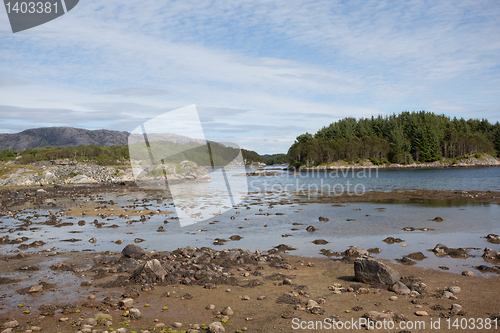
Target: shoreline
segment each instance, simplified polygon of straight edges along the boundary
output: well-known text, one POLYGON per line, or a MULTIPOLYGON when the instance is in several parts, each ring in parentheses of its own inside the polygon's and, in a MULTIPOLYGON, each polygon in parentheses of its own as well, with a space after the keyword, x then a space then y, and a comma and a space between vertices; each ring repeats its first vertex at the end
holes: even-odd
MULTIPOLYGON (((358 321, 368 316, 384 318, 408 324, 423 320, 426 324, 425 329, 412 329, 411 332, 428 332, 431 320, 441 319, 441 326, 448 320, 476 318, 500 318, 497 312, 500 305, 496 292, 500 286, 500 277, 472 277, 399 264, 384 263, 401 274, 402 281, 414 291, 410 294, 398 294, 383 284, 373 285, 356 281, 352 261, 302 257, 274 251, 251 252, 238 249, 217 251, 207 248, 188 248, 173 251, 144 253, 134 259, 128 258, 119 252, 89 252, 42 253, 25 256, 1 256, 2 276, 11 275, 20 280, 10 283, 10 292, 5 290, 5 284, 1 285, 4 300, 0 315, 0 325, 16 320, 18 326, 9 332, 23 332, 27 329, 39 328, 43 332, 84 332, 86 328, 100 332, 128 332, 144 330, 166 332, 209 332, 203 328, 215 322, 220 322, 227 332, 295 332, 293 324, 299 322, 315 322, 330 318, 340 322, 358 321), (195 278, 191 282, 151 280, 150 272, 141 275, 121 269, 133 264, 144 265, 154 258, 168 266, 178 262, 187 264, 186 269, 196 261, 201 273, 206 265, 227 278, 204 282, 195 278), (106 315, 110 322, 95 322, 99 315, 106 315), (452 287, 459 287, 458 291, 451 295, 444 292, 452 287), (120 308, 116 303, 121 301, 125 305, 120 308), (460 305, 461 310, 457 312, 455 304, 460 305), (427 315, 419 316, 420 311, 425 311, 427 315), (141 316, 134 316, 138 309, 141 316), (223 311, 229 306, 232 311, 223 311)), ((306 327, 305 332, 322 331, 306 327)), ((363 332, 367 329, 360 327, 354 332, 363 332)))

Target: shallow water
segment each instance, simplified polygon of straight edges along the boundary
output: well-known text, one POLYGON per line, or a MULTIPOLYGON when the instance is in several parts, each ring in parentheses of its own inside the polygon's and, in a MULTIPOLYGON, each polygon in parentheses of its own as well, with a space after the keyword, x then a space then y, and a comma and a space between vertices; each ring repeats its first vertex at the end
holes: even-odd
MULTIPOLYGON (((10 233, 11 238, 26 236, 30 238, 26 243, 43 239, 47 244, 40 248, 31 249, 27 252, 57 247, 60 252, 73 250, 120 251, 127 243, 133 243, 136 238, 146 239, 139 245, 148 250, 163 251, 188 246, 223 248, 237 248, 266 250, 282 243, 298 248, 289 253, 304 256, 321 256, 320 249, 327 249, 340 252, 355 244, 366 249, 377 247, 383 251, 373 256, 383 259, 394 260, 414 252, 422 252, 427 258, 422 261, 417 261, 415 265, 436 269, 440 266, 449 267, 449 271, 459 273, 465 269, 471 269, 477 274, 486 275, 471 268, 480 264, 490 265, 481 258, 485 246, 500 251, 500 245, 491 244, 483 238, 490 233, 500 234, 500 206, 495 204, 452 204, 442 201, 430 201, 415 203, 348 203, 344 204, 294 203, 290 200, 296 196, 283 192, 266 194, 258 193, 251 194, 237 209, 231 209, 221 215, 211 217, 203 222, 181 227, 174 214, 166 216, 154 215, 144 222, 138 222, 138 217, 125 218, 111 217, 104 219, 95 216, 63 217, 63 222, 74 223, 70 226, 59 227, 43 225, 47 218, 34 219, 29 231, 10 233), (467 259, 442 258, 429 251, 438 243, 451 247, 472 248, 467 251, 472 256, 467 259), (402 247, 400 243, 386 244, 383 240, 389 236, 403 239, 407 247, 402 247), (402 231, 404 227, 435 229, 426 231, 402 231), (316 245, 311 242, 317 239, 323 239, 330 243, 323 245, 316 245), (229 240, 224 245, 213 245, 216 238, 229 240), (304 229, 310 224, 319 230, 309 233, 304 229), (238 235, 244 238, 238 241, 229 241, 231 235, 238 235), (97 229, 92 222, 97 219, 104 226, 97 229), (437 216, 443 217, 443 222, 430 221, 437 216), (329 218, 328 222, 319 222, 319 216, 329 218), (85 226, 78 226, 77 221, 86 220, 85 226), (89 238, 97 238, 95 245, 88 242, 89 238), (73 238, 82 240, 74 242, 63 241, 73 238), (114 244, 115 240, 122 240, 124 244, 114 244), (164 228, 164 232, 157 232, 160 227, 164 228), (118 228, 107 228, 114 224, 118 228), (292 225, 300 222, 304 225, 292 225), (291 236, 282 237, 283 233, 291 236)), ((161 199, 161 193, 146 195, 140 192, 125 194, 103 194, 103 200, 113 200, 120 206, 126 206, 140 199, 140 205, 149 209, 174 210, 172 201, 161 199)), ((6 230, 17 227, 21 222, 12 218, 1 218, 1 235, 6 234, 6 230)), ((17 251, 18 245, 1 245, 1 253, 17 251)), ((57 199, 57 204, 63 206, 74 206, 75 202, 57 199)), ((25 216, 33 215, 35 210, 27 209, 25 216)), ((49 207, 43 211, 36 209, 36 213, 45 213, 49 207)), ((54 212, 60 208, 50 207, 54 212)), ((89 203, 84 200, 75 203, 89 203)))

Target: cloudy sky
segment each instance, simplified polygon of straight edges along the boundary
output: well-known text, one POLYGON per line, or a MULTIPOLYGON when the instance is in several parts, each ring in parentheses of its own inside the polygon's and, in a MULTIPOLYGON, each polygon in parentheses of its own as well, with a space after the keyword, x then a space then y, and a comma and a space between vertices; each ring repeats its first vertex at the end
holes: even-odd
POLYGON ((252 0, 222 1, 188 0, 168 1, 110 0, 81 0, 73 10, 53 21, 26 31, 12 34, 5 9, 0 8, 0 132, 12 133, 31 128, 50 126, 68 126, 91 129, 110 129, 131 131, 142 123, 171 110, 194 104, 198 109, 207 138, 234 143, 262 154, 286 152, 296 136, 308 131, 313 133, 325 125, 348 116, 357 118, 419 110, 467 118, 486 118, 495 123, 500 118, 500 1, 337 1, 333 0, 301 1, 268 1, 252 0))

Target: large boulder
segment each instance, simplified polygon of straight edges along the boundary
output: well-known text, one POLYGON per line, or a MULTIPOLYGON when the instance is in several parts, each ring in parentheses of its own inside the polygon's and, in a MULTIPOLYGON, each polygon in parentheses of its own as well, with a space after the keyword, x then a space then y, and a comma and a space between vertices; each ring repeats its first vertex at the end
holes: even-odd
POLYGON ((386 284, 391 286, 400 280, 400 274, 395 270, 385 264, 379 262, 372 258, 365 256, 359 256, 354 262, 355 277, 357 281, 370 284, 386 284))
POLYGON ((122 251, 122 257, 129 258, 140 258, 144 255, 146 254, 145 250, 140 247, 140 246, 133 244, 128 244, 122 251))

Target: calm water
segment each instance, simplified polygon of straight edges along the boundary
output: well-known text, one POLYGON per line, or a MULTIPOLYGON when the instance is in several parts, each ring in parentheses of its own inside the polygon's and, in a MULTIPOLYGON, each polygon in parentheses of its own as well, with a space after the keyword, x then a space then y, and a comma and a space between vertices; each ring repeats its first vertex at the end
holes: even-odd
MULTIPOLYGON (((96 217, 63 218, 63 222, 72 222, 72 226, 59 228, 42 225, 46 218, 35 220, 32 226, 41 228, 22 232, 19 236, 29 236, 28 243, 40 239, 48 243, 41 249, 56 247, 60 250, 105 250, 120 251, 125 244, 133 243, 135 238, 146 239, 140 245, 149 250, 170 250, 186 246, 207 246, 219 248, 269 249, 282 243, 298 248, 290 253, 305 256, 320 256, 320 249, 329 249, 340 252, 352 245, 368 248, 378 247, 383 251, 374 257, 393 260, 414 252, 421 252, 428 258, 416 263, 420 266, 434 268, 445 265, 454 273, 482 264, 488 265, 481 256, 486 246, 500 251, 500 245, 490 244, 483 238, 490 233, 500 234, 500 206, 493 204, 450 203, 438 201, 407 204, 353 203, 338 205, 311 203, 305 197, 302 203, 294 203, 296 186, 315 184, 320 179, 326 184, 345 183, 348 178, 333 178, 321 173, 307 178, 302 175, 290 176, 248 177, 251 194, 236 207, 216 216, 206 215, 202 222, 182 227, 176 219, 170 219, 175 213, 166 217, 155 215, 145 222, 126 223, 131 221, 112 216, 109 220, 97 218, 107 226, 117 224, 119 228, 105 228, 95 229, 92 223, 96 217), (450 247, 469 248, 470 259, 438 258, 430 251, 438 242, 450 247), (238 241, 229 241, 223 245, 213 245, 214 238, 228 239, 233 235, 244 237, 238 241), (383 242, 389 236, 403 239, 407 247, 383 242), (430 228, 428 231, 403 231, 403 227, 430 228), (317 239, 327 240, 328 244, 316 245, 311 242, 317 239), (304 230, 310 224, 319 230, 311 233, 304 230), (437 216, 443 217, 443 222, 430 221, 437 216), (82 240, 73 243, 62 240, 76 238, 82 240), (328 222, 319 222, 319 216, 329 218, 328 222), (77 225, 78 220, 86 220, 86 226, 77 225), (119 239, 125 241, 121 246, 112 242, 119 239), (92 244, 87 241, 94 236, 98 243, 92 244), (259 188, 266 188, 273 191, 263 193, 259 188), (158 232, 158 227, 164 227, 164 232, 158 232)), ((368 190, 388 190, 402 188, 419 188, 461 190, 499 190, 500 168, 476 168, 472 169, 379 171, 377 177, 353 179, 363 182, 368 190)), ((123 194, 103 194, 105 200, 113 199, 119 206, 129 205, 137 199, 147 199, 143 204, 150 209, 175 210, 173 202, 165 199, 163 191, 152 194, 135 193, 123 194)), ((210 211, 223 209, 226 203, 220 200, 221 183, 213 182, 206 184, 185 184, 183 190, 189 193, 213 193, 199 200, 204 207, 211 206, 210 211)), ((11 218, 1 218, 0 236, 6 235, 8 230, 23 222, 11 218)), ((58 208, 45 207, 54 211, 76 203, 58 198, 58 208)), ((5 253, 17 250, 17 245, 1 245, 0 252, 5 253)), ((228 172, 228 177, 236 177, 244 171, 236 169, 228 172)), ((32 215, 34 211, 27 210, 25 215, 32 215)))

